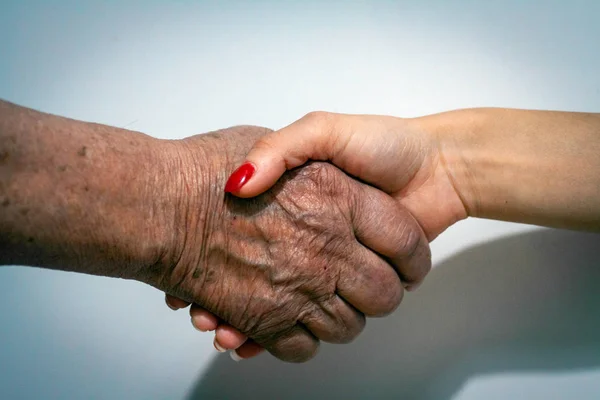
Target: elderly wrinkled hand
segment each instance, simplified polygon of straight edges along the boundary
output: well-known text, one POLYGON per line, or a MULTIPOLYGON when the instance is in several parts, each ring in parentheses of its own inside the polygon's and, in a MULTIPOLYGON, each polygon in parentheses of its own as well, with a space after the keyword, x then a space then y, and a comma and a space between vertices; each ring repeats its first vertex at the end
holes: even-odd
POLYGON ((402 279, 421 274, 416 267, 429 263, 429 248, 424 234, 412 216, 384 193, 354 180, 330 164, 311 164, 290 172, 271 189, 249 201, 224 193, 226 179, 267 129, 254 127, 241 127, 179 140, 160 140, 141 133, 59 117, 0 101, 0 150, 2 161, 0 180, 0 265, 26 265, 141 281, 210 312, 241 335, 246 335, 284 361, 303 361, 313 356, 320 340, 339 343, 351 340, 363 329, 365 316, 383 315, 392 311, 403 297, 402 279))
POLYGON ((175 248, 180 250, 170 255, 173 264, 158 285, 169 294, 201 306, 252 339, 280 359, 290 361, 305 361, 315 354, 319 341, 345 343, 357 336, 364 327, 364 316, 380 316, 392 312, 401 301, 403 289, 401 282, 403 276, 425 275, 430 267, 428 240, 412 216, 384 193, 352 179, 330 164, 314 163, 287 173, 272 189, 253 199, 241 199, 223 193, 226 177, 243 158, 250 147, 266 131, 262 128, 242 127, 186 139, 175 150, 183 161, 179 182, 173 192, 186 194, 173 200, 182 202, 175 248))

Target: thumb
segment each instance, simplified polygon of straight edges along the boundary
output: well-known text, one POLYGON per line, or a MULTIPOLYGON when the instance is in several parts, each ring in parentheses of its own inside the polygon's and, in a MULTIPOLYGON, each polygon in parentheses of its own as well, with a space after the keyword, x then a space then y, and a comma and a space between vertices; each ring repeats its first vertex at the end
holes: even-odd
POLYGON ((270 133, 264 136, 256 142, 246 157, 246 161, 231 174, 225 187, 225 192, 244 198, 257 196, 272 187, 286 171, 302 165, 309 160, 326 160, 330 159, 337 140, 337 133, 334 127, 334 114, 318 112, 309 114, 281 130, 270 133))

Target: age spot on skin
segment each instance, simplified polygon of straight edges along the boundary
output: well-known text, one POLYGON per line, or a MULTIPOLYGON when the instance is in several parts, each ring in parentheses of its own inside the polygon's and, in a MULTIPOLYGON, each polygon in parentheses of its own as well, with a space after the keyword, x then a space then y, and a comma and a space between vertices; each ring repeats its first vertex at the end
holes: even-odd
POLYGON ((213 270, 209 270, 207 273, 207 275, 205 281, 207 283, 211 283, 215 281, 215 271, 213 270))
POLYGON ((4 151, 0 153, 0 164, 4 164, 7 160, 9 158, 9 154, 8 151, 4 151))
POLYGON ((83 146, 77 153, 79 156, 84 157, 86 156, 87 152, 87 147, 85 146, 83 146))
POLYGON ((20 209, 20 214, 24 216, 26 216, 29 212, 30 210, 27 208, 24 208, 20 209))
POLYGON ((3 203, 1 203, 3 207, 6 207, 10 205, 10 200, 7 198, 6 198, 1 202, 3 203))
POLYGON ((62 166, 58 166, 58 170, 61 172, 62 172, 66 171, 67 167, 66 165, 60 165, 62 166))
POLYGON ((202 275, 203 269, 202 267, 197 267, 194 271, 192 277, 195 279, 197 279, 202 275))

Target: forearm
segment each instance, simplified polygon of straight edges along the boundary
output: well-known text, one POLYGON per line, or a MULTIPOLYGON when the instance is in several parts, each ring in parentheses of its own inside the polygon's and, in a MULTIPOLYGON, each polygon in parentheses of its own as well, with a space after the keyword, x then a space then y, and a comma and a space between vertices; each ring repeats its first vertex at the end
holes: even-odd
POLYGON ((436 124, 442 158, 470 216, 574 229, 600 230, 600 114, 498 109, 475 109, 456 111, 427 117, 427 124, 436 124))
POLYGON ((85 123, 42 113, 0 101, 0 265, 14 264, 36 266, 110 276, 132 277, 140 275, 138 269, 160 253, 164 242, 157 231, 149 228, 161 224, 156 219, 158 215, 143 199, 152 198, 154 188, 148 174, 138 174, 152 166, 152 139, 142 134, 96 124, 85 123))

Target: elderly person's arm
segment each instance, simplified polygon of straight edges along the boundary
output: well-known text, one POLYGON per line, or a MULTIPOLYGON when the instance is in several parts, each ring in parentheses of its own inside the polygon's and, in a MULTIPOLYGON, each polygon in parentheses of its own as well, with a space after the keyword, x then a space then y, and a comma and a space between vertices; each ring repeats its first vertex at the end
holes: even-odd
POLYGON ((140 133, 48 115, 0 101, 0 265, 26 265, 138 280, 205 308, 283 360, 303 361, 313 356, 320 340, 339 343, 353 339, 364 327, 365 317, 389 314, 399 303, 403 294, 402 280, 420 280, 430 267, 427 238, 411 215, 384 193, 356 181, 329 164, 313 164, 286 174, 273 189, 249 201, 224 194, 225 180, 259 137, 266 133, 265 128, 245 127, 173 141, 158 140, 140 133))

